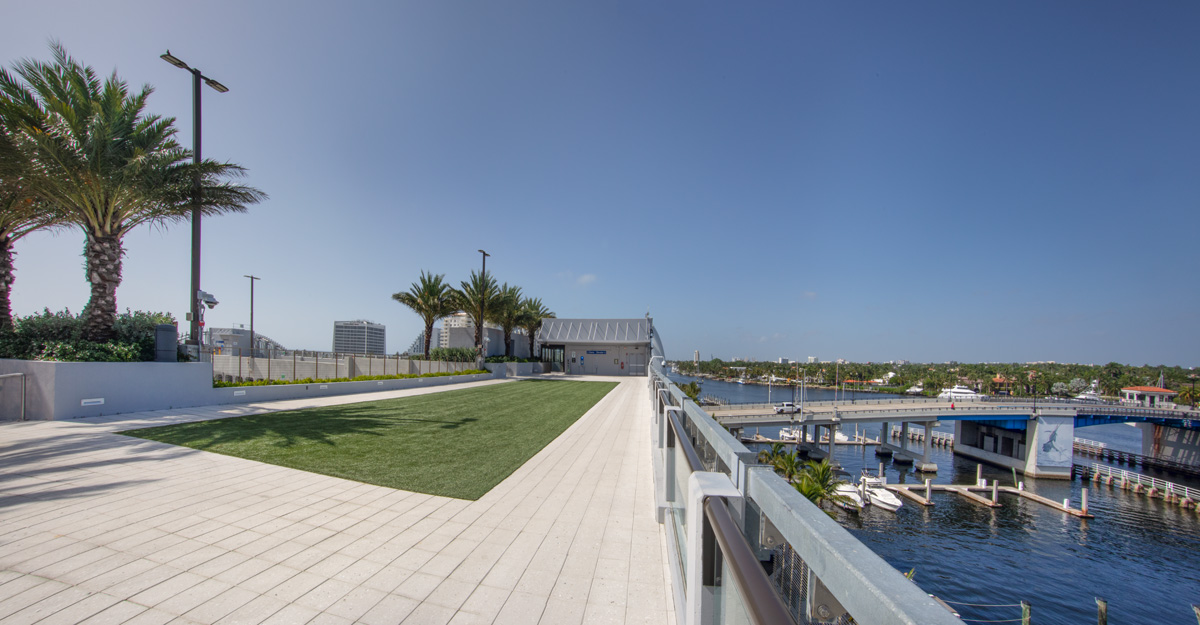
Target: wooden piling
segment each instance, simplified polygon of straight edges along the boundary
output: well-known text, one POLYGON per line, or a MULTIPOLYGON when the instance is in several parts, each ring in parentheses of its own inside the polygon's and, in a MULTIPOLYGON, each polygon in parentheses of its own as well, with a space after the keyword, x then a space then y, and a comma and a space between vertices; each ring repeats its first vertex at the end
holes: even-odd
POLYGON ((1097 625, 1107 625, 1107 601, 1096 596, 1095 600, 1098 608, 1097 625))

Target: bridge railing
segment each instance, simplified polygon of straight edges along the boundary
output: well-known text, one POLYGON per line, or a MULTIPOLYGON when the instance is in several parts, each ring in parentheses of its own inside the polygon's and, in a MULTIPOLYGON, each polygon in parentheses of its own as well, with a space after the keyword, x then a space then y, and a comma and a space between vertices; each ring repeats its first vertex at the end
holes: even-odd
POLYGON ((1161 492, 1185 497, 1194 501, 1200 501, 1200 489, 1190 487, 1134 472, 1096 463, 1091 463, 1091 471, 1093 475, 1103 477, 1111 477, 1115 480, 1122 480, 1132 484, 1139 484, 1145 487, 1156 488, 1161 492))
POLYGON ((963 623, 808 500, 769 467, 758 464, 754 455, 668 379, 653 358, 648 383, 653 410, 654 467, 660 522, 665 522, 674 598, 680 623, 768 622, 743 610, 748 598, 761 589, 761 574, 770 571, 770 591, 796 623, 857 623, 950 625, 963 623), (725 526, 725 541, 704 539, 717 531, 700 511, 714 508, 726 510, 734 531, 725 526), (746 547, 755 558, 733 560, 731 552, 746 547), (716 575, 727 566, 743 570, 716 575), (731 539, 740 544, 737 549, 729 549, 731 539), (747 575, 746 568, 762 568, 747 575))

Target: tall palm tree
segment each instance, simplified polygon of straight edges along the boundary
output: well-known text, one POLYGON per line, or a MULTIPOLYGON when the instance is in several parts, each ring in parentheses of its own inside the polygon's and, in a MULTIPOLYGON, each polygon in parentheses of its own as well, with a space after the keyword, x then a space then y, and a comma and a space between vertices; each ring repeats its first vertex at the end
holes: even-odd
POLYGON ((775 471, 784 477, 789 483, 794 481, 802 472, 802 463, 795 452, 780 454, 775 460, 773 464, 775 471))
POLYGON ((493 303, 489 305, 486 318, 502 328, 506 357, 512 357, 512 342, 511 337, 512 331, 520 324, 522 307, 521 288, 504 283, 500 288, 493 303))
POLYGON ((11 327, 11 289, 14 279, 14 246, 17 240, 36 230, 54 227, 60 223, 60 215, 33 197, 26 191, 24 179, 27 175, 27 163, 19 156, 2 119, 0 119, 0 328, 11 327))
POLYGON ((11 72, 0 70, 0 115, 20 156, 29 162, 31 174, 24 180, 27 194, 63 212, 66 221, 81 228, 85 234, 86 277, 91 285, 91 296, 84 310, 84 338, 98 342, 111 339, 117 309, 115 293, 121 281, 124 236, 142 224, 162 226, 189 220, 194 199, 193 174, 197 172, 201 181, 200 212, 205 218, 230 212, 244 212, 247 206, 267 198, 259 189, 225 182, 226 178, 244 176, 245 170, 237 165, 207 160, 193 166, 191 153, 175 141, 174 119, 146 113, 145 106, 153 88, 145 86, 135 94, 115 73, 101 82, 94 70, 70 57, 60 43, 51 44, 54 61, 47 63, 31 60, 18 61, 11 72))
POLYGON ((498 289, 496 281, 490 274, 472 271, 468 280, 460 282, 461 288, 453 291, 453 303, 457 310, 465 312, 475 325, 475 332, 476 346, 482 357, 484 323, 487 316, 486 309, 491 307, 496 297, 498 289), (484 318, 480 318, 481 308, 483 313, 484 318))
POLYGON ((547 309, 540 298, 527 298, 522 303, 522 313, 520 325, 526 332, 529 342, 529 357, 533 359, 537 333, 539 332, 545 319, 555 318, 555 313, 547 309))
POLYGON ((437 320, 457 312, 452 296, 453 290, 444 280, 444 274, 431 274, 422 270, 418 281, 412 284, 409 291, 392 294, 392 298, 419 315, 424 323, 424 358, 429 360, 432 329, 437 320))

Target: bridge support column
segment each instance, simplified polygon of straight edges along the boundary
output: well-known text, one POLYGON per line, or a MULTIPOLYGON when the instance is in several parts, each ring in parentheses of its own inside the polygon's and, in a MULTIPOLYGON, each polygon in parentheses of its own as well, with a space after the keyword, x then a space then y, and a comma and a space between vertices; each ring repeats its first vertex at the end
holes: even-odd
POLYGON ((901 427, 899 446, 902 453, 907 453, 907 442, 909 438, 909 422, 902 422, 901 427))
POLYGON ((937 472, 937 465, 930 460, 930 456, 932 447, 932 428, 931 423, 924 423, 923 450, 920 462, 916 463, 915 470, 922 472, 937 472))

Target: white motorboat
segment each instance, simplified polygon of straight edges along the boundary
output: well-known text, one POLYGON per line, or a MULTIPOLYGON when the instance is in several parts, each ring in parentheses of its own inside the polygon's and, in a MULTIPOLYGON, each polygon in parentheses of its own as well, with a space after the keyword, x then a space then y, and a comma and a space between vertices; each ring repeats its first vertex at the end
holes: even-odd
POLYGON ((836 487, 835 492, 836 495, 844 496, 844 499, 835 500, 834 503, 840 507, 847 510, 854 511, 860 510, 870 503, 864 501, 858 489, 853 484, 844 483, 836 487))
POLYGON ((785 427, 780 430, 779 435, 779 439, 783 441, 795 443, 800 442, 800 438, 803 431, 802 428, 797 427, 793 428, 785 427))
MULTIPOLYGON (((846 444, 851 442, 851 438, 839 431, 836 431, 834 440, 835 444, 846 444)), ((829 440, 827 435, 822 435, 821 440, 821 444, 828 444, 829 440)))
POLYGON ((957 401, 983 398, 983 396, 966 386, 956 385, 949 389, 943 389, 936 398, 957 401))
POLYGON ((1102 402, 1103 400, 1102 396, 1093 389, 1089 389, 1074 397, 1075 400, 1089 401, 1094 402, 1102 402))
POLYGON ((913 395, 920 395, 925 391, 921 385, 915 385, 905 390, 906 394, 913 395))
POLYGON ((902 505, 902 500, 892 492, 886 489, 886 478, 872 475, 869 471, 864 469, 860 478, 859 487, 861 491, 865 493, 866 497, 870 504, 892 512, 897 511, 902 505))

